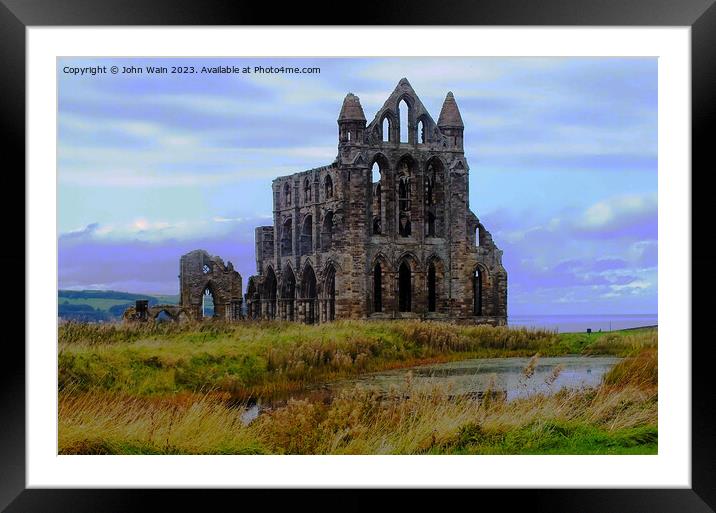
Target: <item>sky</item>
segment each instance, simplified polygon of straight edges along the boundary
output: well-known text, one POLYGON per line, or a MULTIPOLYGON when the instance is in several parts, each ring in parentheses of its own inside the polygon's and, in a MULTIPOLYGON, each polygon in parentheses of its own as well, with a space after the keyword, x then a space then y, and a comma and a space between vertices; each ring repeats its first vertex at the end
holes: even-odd
POLYGON ((179 256, 198 247, 232 262, 246 283, 255 270, 254 227, 272 223, 271 180, 276 177, 332 163, 337 153, 337 119, 344 96, 350 91, 359 97, 369 123, 402 77, 406 76, 435 121, 447 91, 453 91, 465 125, 465 153, 470 169, 470 206, 504 252, 503 263, 508 273, 508 313, 513 314, 657 313, 657 59, 653 58, 481 58, 140 59, 58 59, 58 277, 60 289, 108 289, 141 293, 178 294, 179 256), (320 74, 255 73, 205 74, 200 68, 215 66, 320 67, 320 74), (195 74, 111 74, 110 66, 195 66, 195 74), (107 66, 107 74, 72 74, 68 68, 107 66))

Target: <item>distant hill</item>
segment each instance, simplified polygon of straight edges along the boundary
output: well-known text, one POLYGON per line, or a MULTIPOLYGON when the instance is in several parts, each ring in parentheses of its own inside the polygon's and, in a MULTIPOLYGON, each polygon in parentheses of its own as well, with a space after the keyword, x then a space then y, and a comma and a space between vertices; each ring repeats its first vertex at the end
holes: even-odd
POLYGON ((58 317, 64 320, 72 320, 86 322, 103 322, 119 320, 127 307, 134 305, 136 300, 148 300, 150 305, 161 304, 179 304, 179 295, 156 295, 138 294, 109 290, 105 291, 95 290, 58 290, 58 317))

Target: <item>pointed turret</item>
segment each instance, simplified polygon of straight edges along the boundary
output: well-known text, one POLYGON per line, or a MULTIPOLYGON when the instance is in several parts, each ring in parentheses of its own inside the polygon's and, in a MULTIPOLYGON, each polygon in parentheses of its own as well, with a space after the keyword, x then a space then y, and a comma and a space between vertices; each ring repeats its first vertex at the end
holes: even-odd
POLYGON ((362 144, 364 136, 364 132, 366 124, 366 120, 359 98, 352 93, 348 93, 345 98, 337 121, 339 126, 339 147, 353 146, 362 144))
POLYGON ((441 128, 465 128, 456 102, 452 92, 448 92, 443 104, 439 117, 437 125, 441 128))
POLYGON ((343 102, 338 121, 366 121, 364 113, 358 97, 352 93, 348 93, 343 102))

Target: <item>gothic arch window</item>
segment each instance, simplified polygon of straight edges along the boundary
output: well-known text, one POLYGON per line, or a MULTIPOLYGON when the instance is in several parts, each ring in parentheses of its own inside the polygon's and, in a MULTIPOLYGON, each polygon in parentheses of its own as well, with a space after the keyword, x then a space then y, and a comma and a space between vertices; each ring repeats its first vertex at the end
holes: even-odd
POLYGON ((206 318, 216 316, 215 303, 215 299, 211 288, 207 285, 203 292, 202 297, 202 317, 206 318))
POLYGON ((411 235, 411 218, 410 214, 411 208, 411 192, 412 187, 410 166, 407 160, 402 159, 398 166, 398 208, 399 212, 398 219, 398 231, 400 236, 407 237, 411 235))
POLYGON ((382 225, 381 221, 382 213, 382 191, 381 184, 377 183, 374 187, 374 205, 373 212, 374 210, 373 223, 373 234, 378 235, 382 233, 382 225))
POLYGON ((377 157, 372 166, 371 175, 372 189, 371 208, 372 234, 378 234, 382 233, 383 225, 383 189, 382 185, 383 179, 383 169, 384 165, 377 157))
POLYGON ((400 176, 399 180, 398 189, 399 208, 401 212, 406 212, 410 211, 410 176, 400 176))
POLYGON ((404 99, 399 102, 398 108, 400 124, 400 142, 410 142, 409 133, 410 128, 409 123, 409 112, 410 112, 408 104, 405 99, 404 99))
POLYGON ((382 128, 382 142, 391 142, 391 123, 390 118, 387 114, 383 119, 381 124, 382 128))
POLYGON ((293 251, 293 233, 292 218, 290 217, 284 221, 281 236, 281 255, 284 256, 292 255, 293 251))
POLYGON ((323 221, 323 227, 321 233, 321 245, 323 251, 327 251, 331 248, 332 244, 333 234, 333 212, 328 211, 324 216, 323 221))
POLYGON ((432 212, 428 212, 427 215, 426 229, 426 233, 428 237, 434 237, 436 236, 435 221, 435 214, 432 212))
POLYGON ((382 312, 383 308, 382 303, 382 268, 380 262, 376 262, 374 266, 373 273, 373 312, 382 312))
POLYGON ((438 158, 434 158, 429 161, 425 170, 424 181, 424 196, 425 228, 427 236, 436 237, 441 237, 444 228, 446 214, 445 209, 445 190, 443 166, 441 162, 438 158))
POLYGON ((313 249, 313 245, 312 241, 313 237, 313 221, 311 215, 307 215, 304 219, 303 225, 300 238, 300 254, 303 255, 310 254, 313 249))
POLYGON ((398 165, 397 170, 398 192, 398 204, 400 212, 407 212, 411 211, 412 173, 411 167, 407 158, 403 158, 398 165))
POLYGON ((418 138, 417 139, 419 143, 420 144, 424 144, 427 142, 426 139, 426 125, 424 120, 420 119, 417 126, 417 134, 418 138))
POLYGON ((311 190, 311 185, 310 181, 307 177, 304 182, 304 199, 305 203, 307 203, 311 202, 312 191, 311 190))
POLYGON ((330 175, 327 175, 325 181, 324 185, 325 193, 325 199, 329 199, 333 197, 333 183, 332 179, 330 175))
POLYGON ((399 232, 400 236, 404 237, 408 237, 412 234, 411 222, 409 218, 406 214, 401 214, 399 220, 399 232))
POLYGON ((432 165, 430 165, 425 176, 425 200, 426 206, 430 207, 435 204, 434 189, 434 183, 433 170, 432 165))
POLYGON ((483 278, 482 273, 479 268, 476 268, 473 274, 473 315, 478 316, 483 316, 482 307, 482 284, 483 278))
POLYGON ((380 183, 382 175, 379 163, 376 160, 373 164, 371 171, 371 180, 373 184, 378 183, 380 183))
POLYGON ((289 183, 285 183, 284 186, 284 192, 285 206, 291 206, 291 189, 289 183))

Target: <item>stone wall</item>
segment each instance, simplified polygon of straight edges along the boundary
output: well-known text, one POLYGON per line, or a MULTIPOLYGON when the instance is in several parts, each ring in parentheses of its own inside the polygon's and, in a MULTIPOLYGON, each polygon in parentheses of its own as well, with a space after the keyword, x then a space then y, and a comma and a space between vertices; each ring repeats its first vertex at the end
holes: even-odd
POLYGON ((247 300, 250 318, 279 318, 307 322, 320 322, 343 318, 431 318, 494 324, 506 324, 507 273, 502 265, 502 254, 489 233, 468 206, 469 168, 463 149, 463 123, 453 94, 447 95, 436 124, 406 79, 402 79, 368 125, 357 95, 347 94, 338 119, 338 154, 333 164, 274 179, 273 186, 274 226, 256 229, 257 275, 250 278, 247 300), (400 108, 407 108, 408 134, 401 142, 400 108), (373 182, 373 165, 380 169, 380 178, 373 182))
POLYGON ((241 318, 242 293, 242 279, 239 273, 235 271, 231 262, 224 263, 220 257, 211 255, 203 250, 196 250, 180 257, 180 304, 193 318, 198 320, 203 318, 203 304, 205 295, 210 295, 213 300, 214 313, 213 317, 224 320, 237 320, 241 318))

